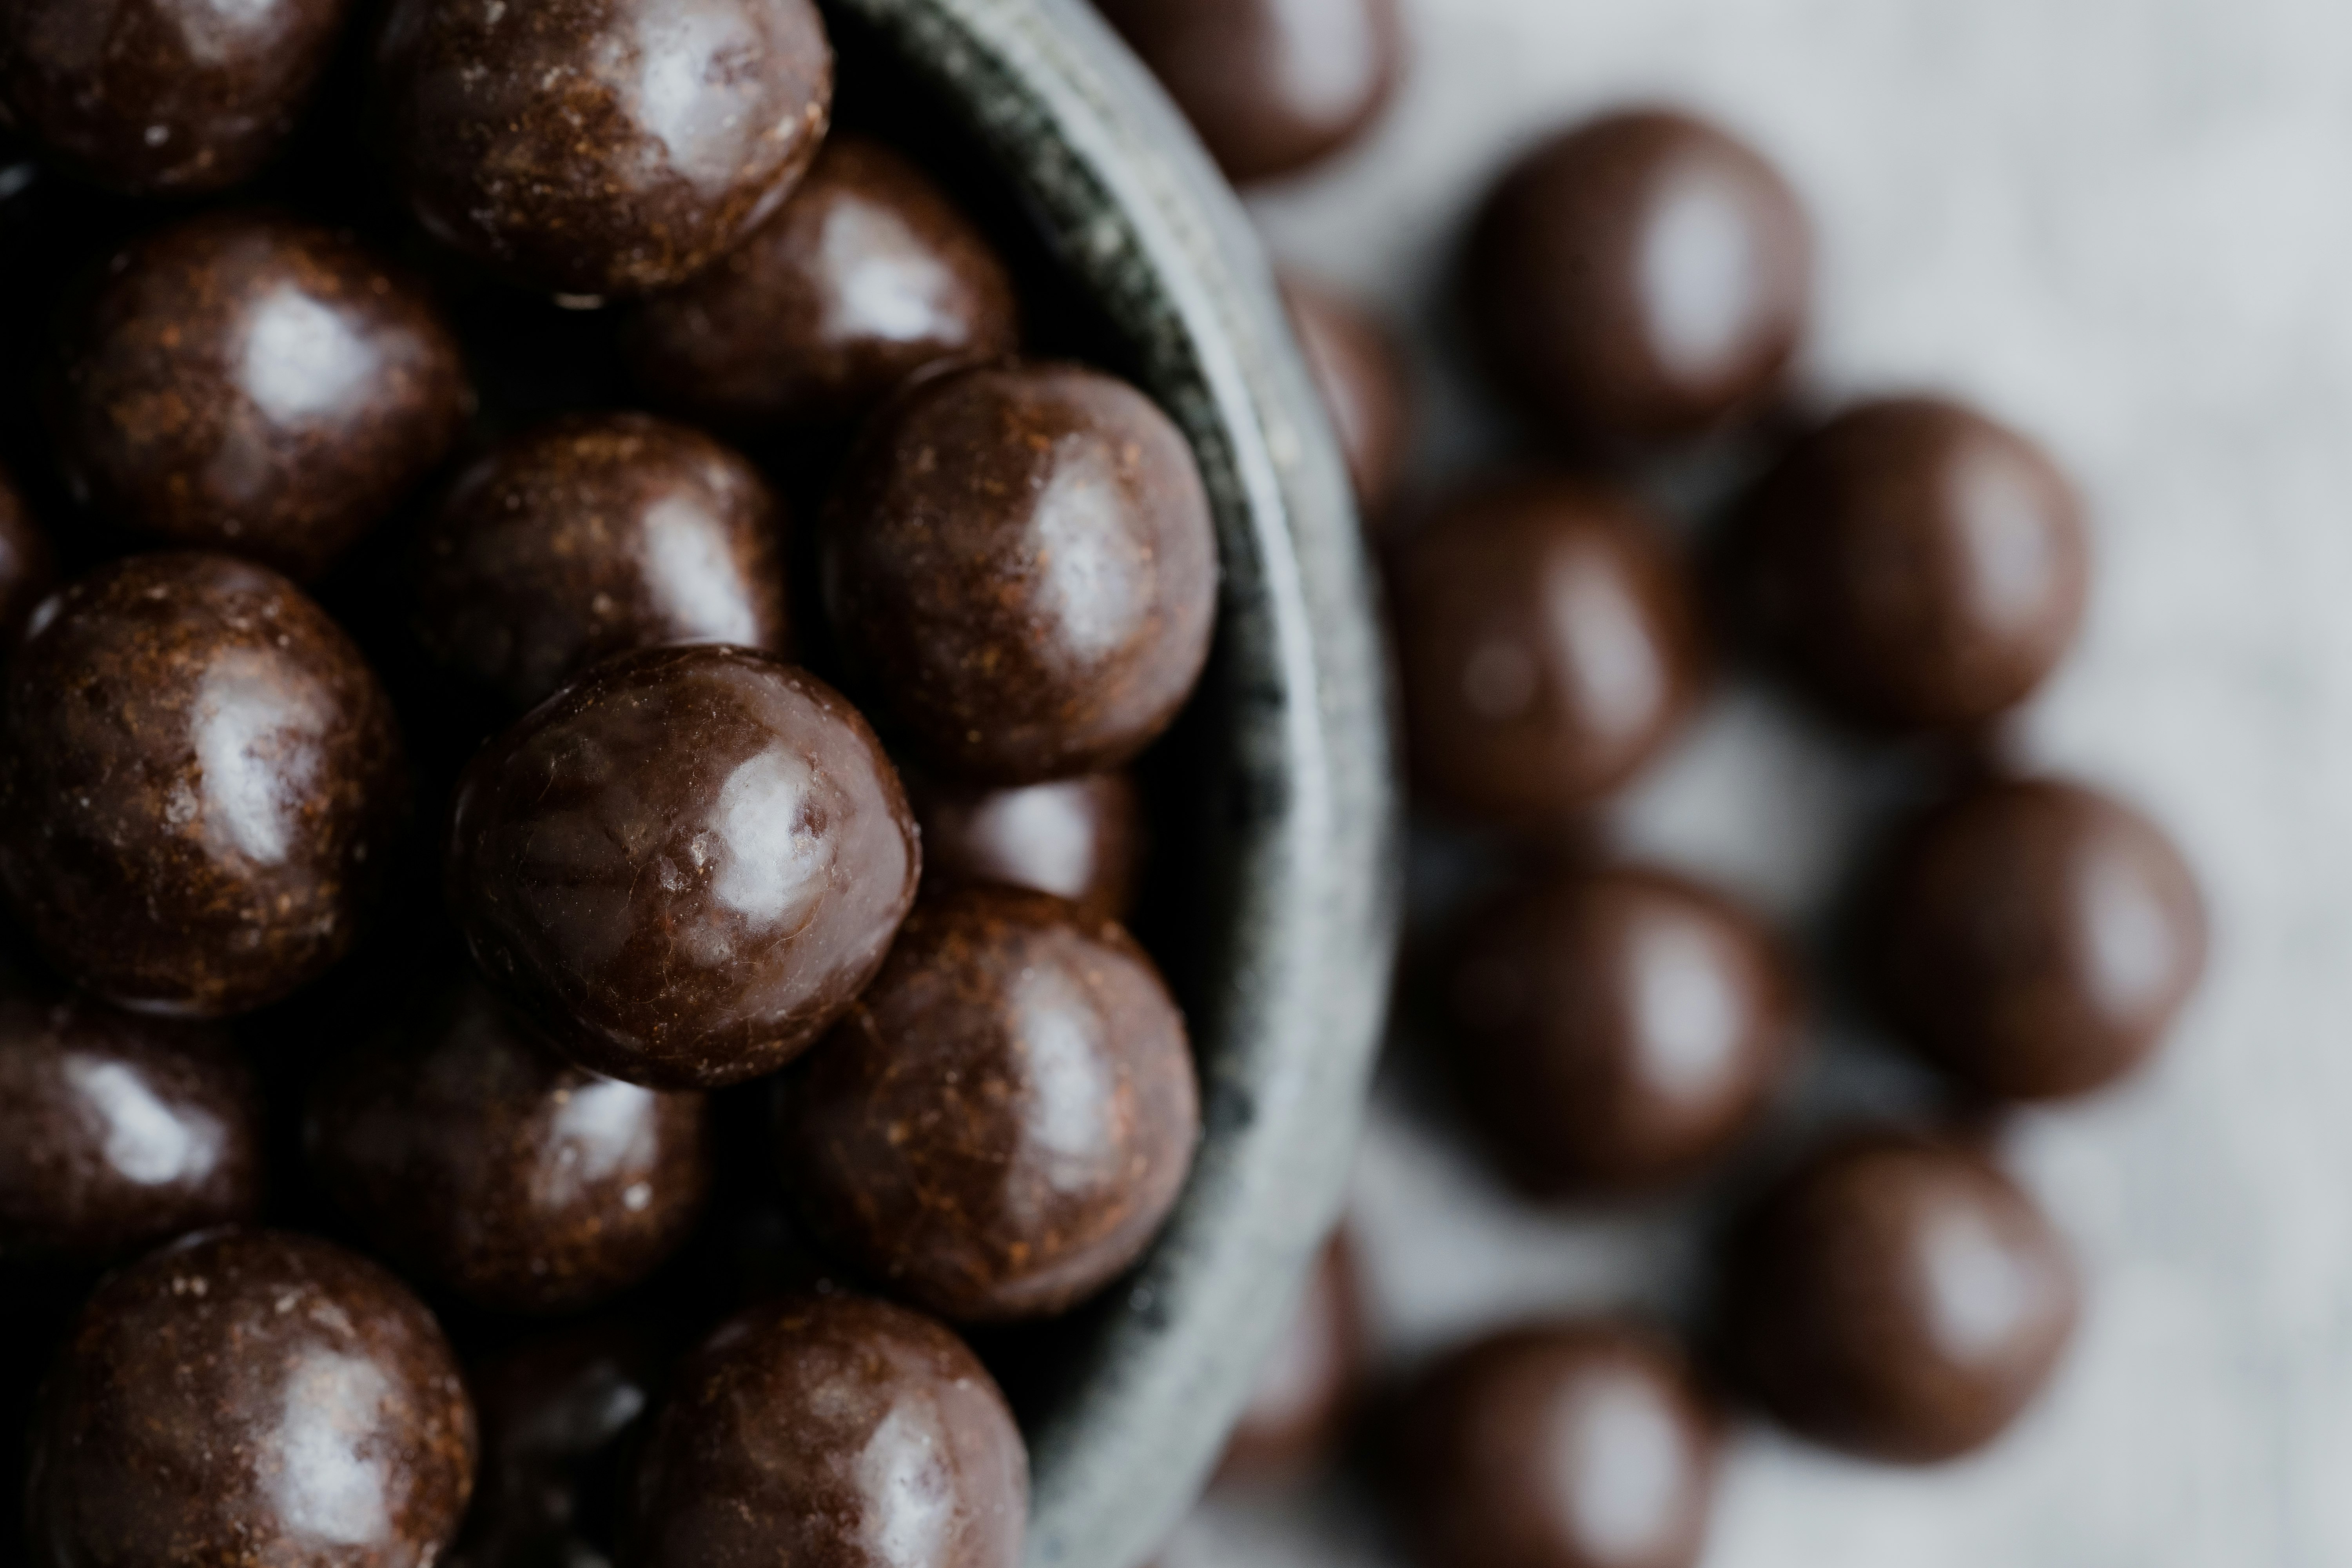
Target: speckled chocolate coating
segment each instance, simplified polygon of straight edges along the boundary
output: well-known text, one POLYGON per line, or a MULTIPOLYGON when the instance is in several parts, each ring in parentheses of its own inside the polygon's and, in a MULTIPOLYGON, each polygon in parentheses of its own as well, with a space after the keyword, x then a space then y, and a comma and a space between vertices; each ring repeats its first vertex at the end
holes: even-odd
POLYGON ((434 236, 525 286, 571 295, 615 298, 677 285, 734 248, 772 216, 808 169, 830 121, 834 58, 813 0, 533 0, 530 4, 453 0, 395 0, 379 39, 375 63, 379 118, 396 181, 416 219, 434 236))
POLYGON ((121 560, 77 581, 46 607, 0 679, 0 880, 30 936, 68 977, 111 1002, 155 1013, 218 1017, 285 997, 347 952, 376 898, 406 811, 407 785, 391 704, 355 647, 312 602, 274 572, 220 555, 172 552, 121 560))
POLYGON ((1932 815, 1906 837, 1885 878, 1869 926, 1877 992, 1903 1037, 1972 1088, 1994 1098, 2041 1100, 2084 1093, 2111 1083, 2147 1060, 2200 979, 2209 941, 2204 906, 2195 878, 2164 832, 2141 814, 2097 792, 2065 782, 2037 780, 1989 783, 1932 815))
POLYGON ((526 709, 591 664, 614 653, 667 644, 713 642, 784 652, 789 634, 781 503, 750 462, 697 430, 639 414, 598 414, 561 417, 503 444, 466 470, 424 527, 417 547, 415 622, 419 637, 438 660, 526 709))
POLYGON ((313 1087, 305 1131, 312 1165, 324 1187, 362 1228, 373 1248, 416 1278, 492 1310, 549 1313, 588 1306, 645 1279, 687 1238, 712 1184, 712 1158, 700 1094, 662 1093, 596 1076, 562 1061, 509 1014, 486 985, 467 977, 340 1063, 313 1087))
POLYGON ((49 416, 68 481, 78 497, 120 524, 168 541, 247 555, 302 579, 314 576, 376 523, 440 462, 457 435, 471 397, 457 345, 425 293, 346 239, 285 216, 228 211, 198 217, 144 237, 117 255, 62 324, 49 416))
POLYGON ((1096 0, 1098 8, 1160 80, 1232 180, 1240 183, 1286 174, 1322 159, 1357 138, 1386 105, 1401 75, 1403 38, 1395 0, 1096 0))
POLYGON ((1397 552, 1388 575, 1406 707, 1407 750, 1415 782, 1430 803, 1466 817, 1521 826, 1549 825, 1591 806, 1624 784, 1672 738, 1698 700, 1705 662, 1692 594, 1657 522, 1625 500, 1566 480, 1536 478, 1491 485, 1465 496, 1397 552))
POLYGON ((633 1539, 624 1559, 635 1568, 1013 1568, 1020 1563, 1029 1496, 1026 1450, 1002 1394, 981 1363, 951 1332, 921 1316, 875 1300, 839 1296, 798 1298, 753 1309, 729 1321, 680 1367, 638 1472, 633 1539))
POLYGON ((1866 403, 1839 416, 1790 448, 1744 508, 1731 544, 1738 597, 1753 633, 1806 689, 1848 716, 1876 726, 1967 727, 1994 717, 2034 691, 2071 647, 2084 616, 2090 550, 2080 501, 2065 476, 2027 438, 1958 405, 1923 397, 1866 403))
POLYGON ((6 471, 0 468, 0 659, 4 659, 18 631, 36 605, 47 595, 54 584, 57 565, 53 550, 27 510, 21 494, 6 471))
POLYGON ((1049 893, 1071 900, 1091 918, 1124 920, 1130 910, 1140 875, 1145 833, 1140 797, 1131 776, 1120 773, 1091 774, 1047 784, 1008 787, 954 785, 911 774, 908 786, 923 835, 926 878, 931 880, 996 883, 1049 893))
POLYGON ((1749 1394, 1792 1430, 1830 1447, 1881 1460, 1920 1463, 1948 1459, 1983 1446, 2003 1431, 2043 1386, 2071 1336, 2079 1310, 2078 1276, 2068 1248, 2031 1198, 1975 1150, 1927 1135, 1863 1131, 1831 1141, 1778 1183, 1734 1233, 1725 1262, 1721 1329, 1732 1368, 1749 1394))
POLYGON ((1216 1477, 1218 1485, 1246 1487, 1297 1482, 1329 1458, 1355 1409, 1367 1368, 1368 1348, 1360 1277, 1352 1243, 1345 1228, 1335 1233, 1318 1256, 1289 1327, 1262 1367, 1250 1401, 1232 1434, 1216 1477))
POLYGON ((131 195, 186 196, 223 190, 250 178, 286 143, 331 55, 351 0, 14 0, 0 10, 0 100, 6 119, 38 141, 47 154, 82 176, 131 195))
POLYGON ((920 868, 918 836, 898 777, 866 722, 836 693, 805 671, 744 650, 701 647, 648 650, 604 662, 495 740, 471 763, 460 790, 447 870, 450 902, 478 963, 569 1057, 591 1069, 656 1089, 713 1088, 772 1073, 816 1039, 875 974, 914 896, 920 868))
POLYGON ((455 1359, 432 1316, 396 1279, 372 1263, 324 1242, 282 1232, 215 1232, 152 1255, 109 1280, 85 1307, 44 1397, 27 1497, 34 1556, 58 1568, 244 1568, 250 1564, 334 1564, 338 1568, 412 1568, 432 1562, 457 1528, 471 1488, 476 1451, 474 1419, 455 1359))
POLYGON ((1130 385, 1069 363, 980 366, 924 380, 885 406, 863 434, 824 511, 821 538, 825 602, 846 656, 942 773, 996 783, 1028 783, 1113 768, 1132 758, 1172 721, 1204 666, 1214 616, 1218 563, 1206 494, 1191 450, 1171 420, 1130 385))
POLYGON ((910 1300, 955 1321, 1006 1321, 1055 1315, 1093 1294, 1135 1261, 1171 1207, 1189 1169, 1199 1129, 1197 1090, 1183 1023, 1151 963, 1116 923, 1085 919, 1061 900, 1006 888, 943 889, 917 905, 880 975, 797 1073, 779 1083, 776 1152, 787 1184, 821 1241, 910 1300))
POLYGON ((766 429, 782 426, 845 426, 855 423, 910 374, 942 361, 994 359, 1019 347, 1019 314, 1011 278, 988 241, 922 172, 891 150, 866 138, 831 138, 790 201, 752 237, 683 288, 650 298, 632 315, 623 339, 635 381, 656 403, 730 428, 766 429))
POLYGON ((1503 1164, 1523 1186, 1542 1195, 1591 1196, 1644 1190, 1686 1178, 1726 1155, 1752 1130, 1796 1058, 1800 1016, 1797 980, 1788 957, 1759 919, 1717 893, 1664 871, 1630 867, 1569 873, 1507 894, 1472 913, 1454 934, 1437 987, 1445 1026, 1445 1054, 1471 1114, 1503 1164))
POLYGON ((1401 352, 1384 325, 1354 300, 1296 274, 1285 274, 1280 288, 1295 330, 1348 463, 1358 504, 1368 523, 1377 523, 1393 500, 1410 457, 1415 420, 1413 401, 1401 352))
POLYGON ((1756 152, 1715 127, 1675 112, 1640 110, 1609 116, 1559 135, 1521 159, 1496 187, 1475 222, 1466 253, 1461 296, 1475 341, 1502 384, 1569 441, 1591 449, 1638 445, 1696 436, 1766 399, 1779 387, 1808 321, 1812 267, 1811 226, 1793 191, 1756 152))

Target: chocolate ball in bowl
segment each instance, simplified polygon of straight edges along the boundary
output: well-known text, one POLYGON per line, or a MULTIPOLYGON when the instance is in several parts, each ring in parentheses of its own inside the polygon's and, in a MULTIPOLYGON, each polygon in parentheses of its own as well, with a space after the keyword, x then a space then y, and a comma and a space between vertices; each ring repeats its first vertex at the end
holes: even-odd
POLYGON ((996 883, 1053 894, 1069 900, 1089 916, 1124 921, 1129 912, 1141 872, 1146 829, 1140 795, 1130 774, 1119 773, 1090 774, 1045 784, 1006 787, 949 784, 919 774, 908 776, 909 795, 923 833, 926 879, 940 882, 996 883))
POLYGON ((19 489, 5 470, 0 470, 0 660, 4 658, 34 607, 51 591, 57 569, 54 550, 28 510, 19 489))

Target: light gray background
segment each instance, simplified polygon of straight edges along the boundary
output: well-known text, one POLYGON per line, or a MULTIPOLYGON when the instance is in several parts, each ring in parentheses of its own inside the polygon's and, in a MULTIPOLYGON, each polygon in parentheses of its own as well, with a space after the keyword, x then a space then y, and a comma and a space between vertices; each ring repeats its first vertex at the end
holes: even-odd
MULTIPOLYGON (((2016 1124, 2007 1155, 2076 1239, 2093 1282, 2086 1327, 2049 1399, 1993 1453, 1928 1472, 1838 1462, 1751 1428, 1733 1447, 1711 1568, 2154 1568, 2352 1563, 2352 11, 2324 0, 1408 0, 1415 64, 1399 105, 1367 147, 1307 182, 1253 200, 1276 254, 1381 300, 1409 320, 1431 401, 1425 479, 1474 468, 1494 436, 1441 343, 1431 300, 1465 209, 1508 153, 1548 127, 1631 99, 1677 100, 1727 121, 1777 158, 1811 201, 1822 234, 1822 309, 1806 375, 1822 392, 1950 388, 2044 436, 2093 498, 2100 569, 2085 641, 2021 726, 2029 756, 2121 789, 2173 827, 2205 877, 2219 936, 2211 978, 2161 1066, 2118 1096, 2016 1124)), ((1693 1276, 1694 1205, 1607 1220, 1529 1213, 1501 1194, 1444 1133, 1403 1112, 1392 1084, 1365 1147, 1356 1202, 1384 1345, 1407 1359, 1493 1321, 1555 1309, 1678 1301, 1693 1276)), ((1885 773, 1760 693, 1731 689, 1622 813, 1629 842, 1727 882, 1794 921, 1815 914, 1885 773)), ((1346 1568, 1391 1561, 1349 1498, 1211 1504, 1173 1544, 1168 1568, 1346 1568)), ((1908 1086, 1863 1043, 1827 1042, 1808 1100, 1900 1098, 1908 1086)))

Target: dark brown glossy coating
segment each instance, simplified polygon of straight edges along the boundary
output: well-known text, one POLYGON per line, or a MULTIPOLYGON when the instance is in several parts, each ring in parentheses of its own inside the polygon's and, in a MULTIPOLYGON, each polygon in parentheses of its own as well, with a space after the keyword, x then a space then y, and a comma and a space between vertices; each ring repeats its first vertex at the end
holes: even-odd
POLYGON ((1502 1331, 1454 1352, 1420 1375, 1394 1414, 1386 1457, 1391 1502, 1423 1568, 1692 1568, 1706 1549, 1720 1455, 1721 1420, 1675 1345, 1644 1330, 1601 1322, 1563 1322, 1502 1331))
POLYGON ((679 1368, 638 1472, 633 1540, 625 1560, 635 1568, 1013 1568, 1020 1562, 1029 1496, 1025 1447, 1001 1393, 980 1363, 954 1334, 928 1319, 877 1300, 837 1296, 796 1298, 752 1309, 729 1321, 679 1368))
POLYGON ((1549 826, 1592 805, 1623 784, 1675 734, 1699 699, 1705 661, 1692 592, 1656 521, 1626 500, 1566 480, 1533 478, 1475 489, 1402 546, 1388 576, 1405 699, 1408 752, 1415 782, 1432 804, 1465 817, 1517 826, 1549 826))
POLYGON ((561 417, 503 444, 465 470, 424 527, 417 548, 415 622, 419 637, 438 660, 527 709, 600 658, 627 650, 678 643, 724 643, 783 653, 789 635, 781 502, 748 460, 697 430, 638 414, 594 414, 561 417))
POLYGON ((816 1039, 874 975, 915 895, 920 867, 918 835, 897 774, 864 720, 835 692, 803 670, 745 650, 708 647, 647 650, 603 662, 489 743, 468 768, 458 798, 446 876, 451 904, 478 963, 566 1055, 588 1068, 656 1089, 713 1088, 772 1073, 816 1039))
POLYGON ((774 213, 808 169, 830 121, 833 54, 813 0, 395 0, 377 44, 378 115, 395 178, 415 217, 435 237, 524 286, 572 296, 618 297, 678 285, 740 245, 774 213))
POLYGON ((974 366, 910 385, 867 425, 824 511, 821 538, 825 603, 846 655, 932 762, 951 775, 1013 784, 1102 771, 1125 763, 1165 729, 1195 685, 1206 658, 1215 610, 1218 558, 1205 490, 1189 445, 1165 414, 1126 383, 1075 364, 974 366))
POLYGON ((1229 178, 1239 184, 1288 174, 1318 161, 1357 139, 1385 107, 1402 73, 1404 38, 1395 0, 1097 0, 1097 8, 1118 28, 1187 116, 1229 178))
POLYGON ((1343 1226, 1321 1248, 1288 1328, 1259 1372, 1250 1402, 1232 1433, 1216 1477, 1217 1485, 1255 1486, 1298 1481, 1330 1457, 1355 1410, 1367 1368, 1368 1345, 1359 1273, 1352 1241, 1343 1226))
POLYGON ((288 142, 353 6, 342 0, 12 0, 0 13, 0 114, 37 141, 47 155, 83 177, 131 195, 188 196, 220 191, 250 178, 288 142))
POLYGON ((29 513, 19 490, 5 470, 0 470, 0 659, 4 659, 17 633, 37 604, 54 587, 57 565, 53 550, 29 513))
POLYGON ((1832 1140, 1775 1184, 1732 1236, 1725 1262, 1721 1328, 1732 1369, 1749 1395, 1797 1433, 1838 1449, 1885 1461, 1920 1463, 1946 1460, 1981 1447, 2004 1430, 2044 1385, 2072 1334, 2079 1310, 2079 1279, 2069 1250, 2033 1200, 1971 1147, 1916 1133, 1863 1131, 1832 1140))
POLYGON ((1123 921, 1130 911, 1140 876, 1145 834, 1142 803, 1131 775, 1118 773, 1089 774, 1048 784, 1006 787, 949 784, 918 775, 908 777, 909 792, 923 836, 926 877, 932 881, 996 883, 1050 893, 1076 903, 1088 917, 1123 921))
POLYGON ((1780 385, 1808 321, 1812 268, 1811 229, 1797 197, 1779 174, 1751 149, 1717 128, 1676 112, 1646 110, 1612 114, 1547 141, 1516 163, 1488 199, 1471 233, 1462 286, 1463 301, 1476 345, 1505 388, 1572 444, 1602 450, 1698 436, 1770 396, 1780 385))
POLYGON ((623 340, 637 383, 658 405, 730 428, 852 426, 910 374, 945 361, 994 359, 1020 346, 1019 311, 1010 274, 984 237, 923 172, 879 142, 855 136, 832 137, 790 200, 757 233, 684 287, 649 299, 633 313, 623 340))
POLYGON ((2062 781, 1999 781, 1976 789, 1923 821, 1898 851, 1869 922, 1877 990, 1903 1037, 1971 1087, 1996 1099, 2039 1100, 2079 1094, 2107 1085, 2139 1066, 2155 1049, 2203 973, 2208 941, 2206 912, 2195 878, 2164 832, 2138 812, 2093 790, 2062 781))
POLYGON ((2090 548, 2078 495, 2047 455, 2022 436, 1949 401, 1906 397, 1864 404, 1843 414, 1791 447, 1747 504, 1734 535, 1736 590, 1754 635, 1811 693, 1864 723, 1905 728, 1972 726, 2002 712, 2033 692, 2072 647, 2084 616, 2090 548))
POLYGON ((0 683, 0 879, 25 930, 68 978, 115 1004, 162 1014, 222 1017, 282 998, 333 964, 352 944, 379 892, 406 812, 407 784, 391 704, 355 647, 315 604, 274 572, 221 555, 173 552, 127 558, 84 576, 45 606, 0 683))
POLYGON ((393 1277, 367 1260, 320 1240, 282 1232, 215 1231, 152 1255, 110 1279, 87 1304, 44 1396, 27 1500, 35 1557, 58 1568, 245 1568, 250 1564, 334 1564, 338 1568, 412 1568, 433 1562, 458 1527, 474 1479, 476 1426, 457 1366, 432 1315, 393 1277))
POLYGON ((951 1320, 996 1321, 1052 1316, 1094 1294, 1134 1262, 1164 1221, 1187 1175, 1199 1130, 1198 1094, 1183 1022, 1152 963, 1116 923, 1087 920, 1061 900, 1013 889, 950 888, 927 896, 909 917, 880 975, 801 1069, 779 1085, 776 1152, 788 1186, 819 1240, 908 1299, 951 1320))
POLYGON ((1801 1016, 1798 982, 1789 956, 1758 917, 1717 892, 1660 869, 1628 867, 1570 872, 1506 894, 1469 914, 1454 934, 1439 976, 1438 999, 1447 1027, 1444 1049, 1469 1111, 1498 1159, 1523 1186, 1542 1195, 1584 1197, 1635 1193, 1684 1180, 1728 1154, 1756 1126, 1796 1058, 1801 1016))
POLYGON ((701 1094, 658 1092, 592 1074, 564 1062, 506 1011, 486 985, 469 978, 457 983, 331 1069, 313 1086, 305 1132, 311 1162, 323 1187, 359 1225, 373 1249, 418 1279, 494 1311, 548 1312, 582 1309, 645 1279, 686 1240, 712 1184, 712 1157, 701 1094))
POLYGON ((1410 458, 1414 422, 1413 401, 1401 352, 1386 328, 1357 302, 1294 273, 1281 278, 1281 294, 1347 460, 1358 503, 1368 522, 1377 521, 1393 500, 1410 458))

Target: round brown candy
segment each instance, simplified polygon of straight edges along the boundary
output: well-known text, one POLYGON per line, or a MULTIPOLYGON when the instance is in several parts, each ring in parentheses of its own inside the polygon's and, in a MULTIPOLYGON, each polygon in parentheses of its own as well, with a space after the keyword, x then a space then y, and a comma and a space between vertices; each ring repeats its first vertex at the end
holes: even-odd
POLYGON ((1387 105, 1401 74, 1404 39, 1395 0, 1097 0, 1097 8, 1125 37, 1186 115, 1230 179, 1239 184, 1289 174, 1318 161, 1357 139, 1387 105))
POLYGON ((2206 910, 2194 877, 2165 833, 2138 813, 2105 795, 2069 783, 2038 780, 1995 782, 1975 789, 1920 823, 1898 853, 1872 920, 1878 989, 1902 1036, 1970 1087, 1999 1099, 2040 1100, 2081 1094, 2116 1080, 2148 1058, 2200 979, 2207 952, 2206 910))
POLYGON ((56 576, 56 555, 27 510, 18 488, 5 470, 0 470, 0 659, 5 658, 17 633, 36 605, 49 593, 56 576))
POLYGON ((460 788, 446 876, 451 904, 478 963, 565 1055, 590 1069, 654 1089, 715 1088, 774 1072, 820 1036, 875 975, 914 896, 920 869, 919 837, 898 779, 870 729, 840 696, 807 672, 744 649, 693 647, 640 651, 603 662, 490 742, 469 766, 460 788))
POLYGON ((754 235, 686 286, 645 300, 625 329, 624 343, 638 384, 659 404, 731 428, 852 425, 912 373, 944 361, 993 359, 1015 351, 1021 333, 1012 278, 986 238, 921 171, 886 146, 861 137, 835 136, 782 208, 754 235))
POLYGON ((1206 658, 1215 613, 1216 547, 1203 480, 1181 433, 1153 404, 1127 384, 1081 366, 1056 363, 979 366, 925 379, 886 405, 863 434, 824 511, 821 537, 824 599, 846 655, 925 752, 947 773, 1014 784, 1106 770, 1125 763, 1164 730, 1194 687, 1206 658))
POLYGON ((687 1239, 712 1184, 712 1157, 700 1094, 659 1092, 593 1075, 556 1058, 478 981, 452 984, 415 1016, 339 1063, 312 1088, 305 1132, 311 1163, 323 1186, 365 1233, 372 1247, 415 1278, 493 1311, 556 1312, 589 1306, 646 1279, 687 1239))
POLYGON ((671 0, 538 0, 526 4, 456 0, 395 0, 378 41, 375 64, 378 107, 394 179, 417 221, 437 238, 527 288, 601 299, 678 285, 740 245, 776 211, 808 169, 829 126, 834 56, 813 0, 703 0, 683 11, 671 0))
POLYGON ((1231 1436, 1215 1479, 1219 1485, 1254 1486, 1298 1480, 1329 1457, 1353 1412, 1367 1368, 1367 1337, 1354 1246, 1344 1227, 1332 1236, 1318 1255, 1301 1300, 1280 1342, 1261 1368, 1250 1401, 1231 1436))
POLYGON ((17 915, 48 960, 77 984, 118 1005, 162 1014, 222 1017, 279 1000, 333 964, 352 945, 382 886, 406 812, 407 786, 392 706, 356 648, 312 601, 274 572, 222 555, 176 552, 131 557, 94 571, 43 606, 0 681, 0 879, 17 915))
POLYGON ((777 1153, 786 1182, 820 1241, 918 1304, 955 1321, 997 1321, 1052 1316, 1091 1296, 1134 1262, 1170 1213, 1188 1172, 1200 1125, 1197 1091, 1183 1022, 1155 968, 1123 930, 1051 897, 1004 888, 946 889, 925 899, 909 917, 879 977, 778 1094, 777 1153))
POLYGON ((1496 484, 1468 494, 1401 548, 1388 574, 1406 707, 1407 750, 1415 780, 1434 805, 1463 816, 1517 826, 1549 826, 1596 804, 1625 783, 1675 734, 1698 700, 1705 660, 1692 594, 1655 521, 1624 500, 1564 479, 1534 479, 1496 484))
POLYGON ((1525 1326, 1491 1334, 1441 1359, 1416 1380, 1393 1415, 1388 1460, 1389 1494, 1418 1561, 1428 1568, 1692 1568, 1706 1548, 1719 1460, 1721 1419, 1675 1346, 1646 1331, 1598 1321, 1525 1326))
POLYGON ((1780 1180, 1732 1235, 1725 1264, 1721 1318, 1730 1365, 1748 1394, 1778 1419, 1807 1438, 1863 1457, 1913 1464, 1946 1460, 1985 1445, 2008 1426, 2045 1384, 2071 1336, 2079 1309, 2078 1276, 2068 1250, 2033 1200, 1976 1151, 1945 1140, 1909 1133, 1866 1131, 1831 1141, 1780 1180))
POLYGON ((527 709, 598 659, 635 648, 707 641, 783 652, 789 637, 781 503, 755 468, 740 456, 691 428, 637 414, 594 414, 559 418, 503 444, 464 471, 425 526, 418 544, 415 621, 420 638, 439 661, 527 709))
POLYGON ((1376 521, 1393 499, 1409 458, 1414 420, 1410 387, 1400 352, 1384 327, 1356 302, 1293 273, 1282 278, 1282 294, 1301 346, 1346 458, 1359 506, 1369 521, 1376 521))
POLYGON ((1751 149, 1715 127, 1678 113, 1647 110, 1614 114, 1553 138, 1517 162, 1486 202, 1468 243, 1461 293, 1472 333, 1487 363, 1510 393, 1574 444, 1602 449, 1696 437, 1767 398, 1779 388, 1808 321, 1812 267, 1811 230, 1797 197, 1779 174, 1751 149))
POLYGON ((1046 784, 1008 787, 948 784, 919 776, 909 780, 910 795, 924 839, 926 877, 933 880, 1001 884, 1050 893, 1076 903, 1089 917, 1123 921, 1131 909, 1141 868, 1144 831, 1142 804, 1131 775, 1121 773, 1091 774, 1046 784))
POLYGON ((788 1563, 817 1568, 1013 1568, 1020 1562, 1028 1505, 1028 1465, 1022 1436, 989 1373, 952 1333, 929 1320, 885 1303, 847 1296, 796 1298, 755 1308, 729 1321, 679 1368, 639 1468, 631 1545, 624 1558, 637 1568, 711 1568, 741 1563, 788 1563))
POLYGON ((2084 616, 2090 552, 2080 501, 2064 475, 2027 438, 1960 405, 1930 398, 1906 398, 1862 404, 1796 444, 1750 498, 1735 533, 1737 592, 1756 636, 1812 694, 1863 722, 1901 728, 1959 728, 1978 724, 2011 708, 2038 688, 2073 645, 2084 616))
POLYGON ((83 177, 131 195, 187 196, 219 191, 249 179, 286 144, 325 67, 351 7, 348 0, 16 0, 0 10, 0 99, 6 119, 38 141, 47 155, 83 177))
POLYGON ((167 1568, 247 1563, 333 1563, 341 1568, 404 1568, 435 1560, 457 1529, 471 1488, 476 1452, 474 1418, 457 1366, 432 1315, 396 1279, 369 1261, 318 1239, 281 1233, 229 1230, 194 1238, 145 1258, 105 1283, 84 1308, 44 1394, 27 1497, 34 1555, 60 1568, 167 1568))

